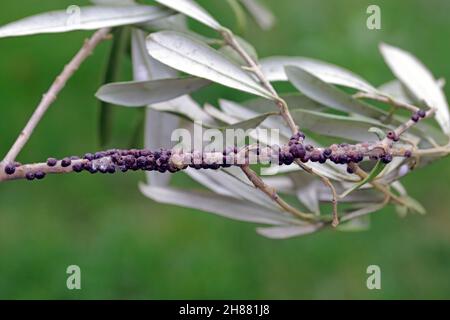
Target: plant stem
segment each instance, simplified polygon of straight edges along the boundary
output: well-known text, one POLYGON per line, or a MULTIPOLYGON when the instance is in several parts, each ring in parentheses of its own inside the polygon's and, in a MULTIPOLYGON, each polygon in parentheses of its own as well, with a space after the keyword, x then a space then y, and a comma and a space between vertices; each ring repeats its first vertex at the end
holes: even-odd
POLYGON ((285 201, 278 195, 276 190, 268 185, 248 166, 241 166, 242 170, 246 175, 247 177, 256 187, 262 191, 278 204, 281 208, 295 216, 303 220, 312 221, 316 221, 316 217, 312 214, 304 213, 295 208, 290 205, 285 201))
POLYGON ((50 106, 56 99, 58 94, 64 87, 66 83, 71 77, 99 43, 106 39, 110 31, 109 27, 97 31, 90 39, 86 40, 83 46, 68 64, 64 68, 62 72, 55 80, 47 92, 44 94, 42 99, 30 119, 1 163, 4 165, 14 162, 17 156, 23 148, 29 139, 32 133, 50 106))

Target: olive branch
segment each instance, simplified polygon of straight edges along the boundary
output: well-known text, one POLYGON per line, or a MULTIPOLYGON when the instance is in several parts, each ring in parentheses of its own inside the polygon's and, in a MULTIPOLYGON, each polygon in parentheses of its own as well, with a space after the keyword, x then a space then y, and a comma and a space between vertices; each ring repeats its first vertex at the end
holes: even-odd
MULTIPOLYGON (((47 13, 23 19, 0 28, 0 37, 18 36, 79 30, 97 30, 67 65, 53 83, 0 165, 0 181, 20 179, 39 180, 48 175, 74 172, 111 173, 143 170, 148 173, 147 184, 140 184, 140 191, 155 201, 189 207, 218 214, 233 219, 269 225, 258 229, 259 234, 272 238, 285 238, 311 233, 331 226, 343 231, 367 225, 367 215, 393 203, 401 215, 411 211, 424 213, 423 207, 409 196, 399 180, 414 169, 422 167, 450 153, 450 117, 442 86, 416 57, 400 49, 386 44, 380 45, 381 53, 397 79, 377 88, 351 71, 325 62, 303 57, 272 57, 259 59, 253 46, 222 25, 204 9, 191 0, 156 0, 161 6, 138 5, 132 1, 112 1, 108 7, 103 4, 80 8, 78 23, 67 23, 67 11, 47 13), (132 107, 146 106, 145 149, 114 149, 31 164, 19 164, 16 159, 39 122, 69 79, 100 43, 111 38, 113 44, 104 85, 97 92, 97 98, 102 101, 101 141, 108 141, 111 104, 132 107), (210 151, 202 150, 185 150, 170 148, 170 133, 181 126, 192 130, 192 122, 201 121, 214 128, 267 128, 280 130, 282 145, 272 145, 267 141, 258 140, 256 144, 210 151), (220 110, 207 104, 203 108, 189 95, 214 83, 257 96, 246 103, 220 100, 220 110), (206 192, 182 190, 170 187, 170 174, 183 171, 210 190, 206 192), (127 40, 131 42, 134 81, 118 82, 116 68, 121 62, 127 40), (187 28, 186 17, 192 18, 217 32, 218 39, 207 38, 187 28), (289 81, 300 93, 278 93, 272 84, 277 81, 289 81), (249 156, 255 156, 258 164, 272 164, 264 172, 276 176, 259 176, 249 156), (327 143, 329 138, 345 139, 345 143, 327 143), (383 104, 388 108, 372 105, 372 101, 383 104), (320 142, 311 139, 310 134, 315 134, 320 142), (343 91, 338 87, 343 87, 353 92, 343 91)), ((243 5, 261 26, 268 27, 274 22, 273 16, 256 1, 231 2, 236 13, 236 6, 243 5)))

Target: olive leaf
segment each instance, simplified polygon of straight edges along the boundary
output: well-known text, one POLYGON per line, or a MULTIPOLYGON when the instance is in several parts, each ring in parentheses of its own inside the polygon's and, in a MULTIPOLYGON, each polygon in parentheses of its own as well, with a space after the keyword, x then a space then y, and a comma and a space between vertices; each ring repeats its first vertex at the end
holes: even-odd
POLYGON ((228 4, 232 10, 236 19, 237 28, 241 33, 245 31, 247 23, 247 17, 245 12, 238 0, 226 0, 228 4))
POLYGON ((257 228, 257 233, 261 235, 270 239, 284 239, 311 234, 323 228, 324 224, 308 224, 310 225, 296 226, 285 226, 265 228, 257 228))
POLYGON ((93 30, 108 27, 112 27, 135 24, 155 19, 159 19, 173 14, 173 11, 151 6, 141 5, 134 5, 130 6, 97 6, 75 7, 73 12, 64 10, 44 13, 36 15, 13 22, 0 28, 0 38, 4 37, 21 36, 46 33, 56 33, 73 31, 78 30, 93 30))
POLYGON ((275 56, 261 59, 260 63, 264 73, 270 81, 287 81, 288 77, 285 71, 285 67, 290 66, 295 66, 303 69, 325 82, 350 88, 365 92, 375 93, 379 91, 360 76, 344 68, 325 62, 311 58, 301 57, 293 57, 275 56))
POLYGON ((387 95, 396 100, 404 103, 413 104, 418 104, 419 102, 420 101, 415 101, 415 98, 402 83, 398 80, 392 80, 378 87, 378 90, 385 95, 387 95))
MULTIPOLYGON (((358 232, 367 231, 370 227, 370 217, 366 215, 348 221, 343 223, 339 224, 336 229, 339 231, 348 232, 358 232)), ((358 213, 364 210, 367 212, 367 209, 364 208, 353 212, 351 213, 355 214, 353 213, 358 213)), ((373 208, 369 210, 371 210, 375 211, 380 209, 380 207, 378 206, 373 208)))
POLYGON ((369 131, 373 127, 375 126, 383 128, 387 130, 391 129, 390 127, 382 124, 376 120, 366 119, 362 119, 357 117, 337 115, 327 113, 298 109, 291 110, 292 118, 304 129, 307 129, 320 134, 332 137, 339 137, 355 141, 377 141, 376 135, 369 131))
POLYGON ((396 47, 382 43, 380 46, 380 50, 386 62, 394 74, 410 91, 416 98, 425 102, 430 107, 437 109, 435 117, 444 132, 448 135, 450 134, 450 115, 447 102, 444 94, 433 75, 425 66, 423 63, 410 53, 396 47))
POLYGON ((201 78, 193 77, 188 77, 184 78, 178 78, 154 80, 142 81, 136 81, 109 83, 103 86, 97 91, 96 96, 99 99, 106 102, 129 107, 139 107, 151 104, 167 101, 198 90, 210 84, 210 81, 201 78))
POLYGON ((286 66, 285 69, 286 74, 290 82, 301 92, 310 98, 324 105, 341 111, 355 113, 365 116, 377 119, 386 115, 386 112, 354 98, 344 92, 329 84, 304 69, 294 66, 286 66))
MULTIPOLYGON (((137 81, 144 81, 154 79, 168 78, 177 76, 177 72, 151 58, 148 54, 145 47, 145 33, 137 29, 132 31, 132 50, 133 78, 137 81)), ((172 145, 171 138, 172 133, 179 125, 179 118, 171 114, 161 112, 150 108, 151 103, 149 103, 145 113, 144 144, 146 148, 153 150, 163 147, 167 147, 172 145)), ((167 186, 172 178, 172 174, 152 171, 146 173, 147 179, 149 184, 155 186, 167 186)))
POLYGON ((369 183, 375 179, 383 170, 386 165, 381 160, 376 163, 374 167, 371 171, 367 176, 367 177, 363 179, 352 187, 343 193, 338 197, 343 198, 344 198, 354 191, 360 188, 366 184, 369 183))
POLYGON ((200 210, 216 214, 234 220, 273 225, 279 225, 293 223, 294 219, 286 217, 278 211, 273 210, 242 200, 231 197, 216 194, 209 191, 188 191, 180 189, 168 187, 159 187, 147 185, 141 183, 139 186, 142 193, 149 198, 160 203, 171 204, 200 210))
POLYGON ((222 29, 222 27, 205 9, 198 5, 195 1, 191 0, 176 0, 178 1, 170 0, 154 0, 163 5, 181 13, 192 18, 205 25, 213 29, 218 30, 222 29))
MULTIPOLYGON (((329 108, 319 103, 300 93, 292 93, 288 94, 282 94, 281 97, 287 104, 290 110, 293 110, 299 108, 306 110, 317 111, 323 111, 329 108)), ((249 109, 260 113, 263 112, 270 112, 278 109, 275 102, 267 99, 256 97, 256 98, 243 102, 242 105, 249 109)))
POLYGON ((268 30, 272 28, 276 21, 276 19, 272 12, 257 0, 239 0, 244 6, 251 16, 262 30, 268 30))
POLYGON ((405 203, 405 206, 396 206, 399 215, 404 216, 410 210, 418 213, 422 215, 426 214, 426 211, 424 207, 415 199, 407 195, 403 195, 399 197, 401 201, 405 203), (402 207, 404 209, 399 209, 402 207))
POLYGON ((216 50, 197 40, 187 35, 173 31, 161 31, 150 35, 147 39, 147 48, 150 55, 157 60, 171 67, 189 74, 210 80, 229 87, 264 97, 270 98, 271 94, 256 81, 253 77, 216 50))
POLYGON ((270 209, 272 210, 279 211, 279 207, 260 190, 256 188, 252 185, 247 184, 231 174, 229 171, 223 170, 211 171, 213 170, 206 170, 201 173, 205 176, 217 186, 218 186, 232 194, 233 197, 245 200, 270 209))

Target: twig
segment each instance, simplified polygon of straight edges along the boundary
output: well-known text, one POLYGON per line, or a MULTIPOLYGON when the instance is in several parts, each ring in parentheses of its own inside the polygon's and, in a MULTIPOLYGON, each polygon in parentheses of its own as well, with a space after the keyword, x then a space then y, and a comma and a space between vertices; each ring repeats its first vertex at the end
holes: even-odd
POLYGON ((89 40, 86 40, 83 46, 73 58, 65 67, 60 75, 55 80, 47 92, 43 97, 33 114, 24 128, 7 154, 2 162, 3 166, 15 161, 15 159, 29 139, 32 133, 39 122, 52 103, 56 100, 58 94, 64 87, 69 78, 70 78, 84 61, 92 52, 95 47, 102 41, 106 39, 110 31, 110 28, 99 29, 89 40))
POLYGON ((402 108, 408 110, 412 112, 416 112, 420 110, 419 108, 413 105, 396 100, 388 96, 379 94, 362 92, 359 92, 352 96, 358 99, 370 99, 376 101, 377 101, 388 104, 396 108, 402 108))
POLYGON ((316 221, 316 217, 312 214, 304 213, 295 208, 290 205, 285 201, 278 195, 276 190, 265 183, 248 165, 240 167, 247 177, 255 186, 257 188, 261 190, 280 206, 284 210, 303 220, 312 221, 316 221))
POLYGON ((280 97, 266 77, 263 73, 260 66, 258 64, 246 51, 240 44, 236 39, 234 35, 231 31, 227 29, 223 29, 221 33, 226 43, 238 53, 244 60, 248 65, 248 70, 254 73, 260 82, 273 96, 275 102, 280 111, 281 115, 288 125, 292 132, 294 134, 298 132, 298 127, 295 123, 290 113, 287 105, 285 101, 280 97))

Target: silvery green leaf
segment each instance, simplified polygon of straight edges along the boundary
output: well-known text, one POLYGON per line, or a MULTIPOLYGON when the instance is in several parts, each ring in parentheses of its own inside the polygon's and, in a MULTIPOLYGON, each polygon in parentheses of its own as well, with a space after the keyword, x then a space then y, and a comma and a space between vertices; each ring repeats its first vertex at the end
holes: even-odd
MULTIPOLYGON (((354 182, 359 181, 353 175, 345 174, 343 172, 336 170, 337 166, 326 165, 318 163, 308 163, 308 166, 313 169, 321 175, 325 177, 334 181, 345 181, 354 182)), ((271 166, 267 168, 261 168, 261 174, 267 176, 282 174, 293 172, 302 171, 302 170, 296 163, 291 165, 277 166, 271 166)))
POLYGON ((278 113, 274 112, 270 113, 267 113, 256 116, 252 118, 234 123, 231 124, 221 128, 222 129, 224 130, 229 129, 239 129, 248 130, 255 129, 260 126, 262 122, 264 122, 267 118, 271 116, 278 115, 278 113))
POLYGON ((305 70, 295 66, 286 66, 285 70, 290 82, 301 92, 310 98, 322 104, 335 109, 346 112, 355 113, 376 119, 386 115, 386 112, 383 111, 356 99, 335 87, 323 81, 319 78, 305 70))
POLYGON ((279 225, 292 222, 292 219, 285 217, 278 212, 249 202, 217 194, 207 191, 188 191, 181 189, 166 187, 165 188, 141 184, 140 189, 143 194, 153 200, 161 203, 170 204, 196 209, 212 213, 231 219, 248 222, 275 225, 279 225))
MULTIPOLYGON (((327 107, 313 100, 302 94, 296 93, 290 94, 282 94, 281 97, 288 105, 290 110, 300 108, 305 110, 320 111, 327 109, 327 107)), ((258 97, 244 102, 242 105, 247 108, 254 111, 261 113, 271 112, 278 110, 278 109, 274 101, 258 97)))
POLYGON ((370 132, 369 129, 375 126, 379 126, 387 129, 389 128, 374 120, 357 118, 356 117, 336 115, 327 113, 317 112, 299 109, 295 109, 290 112, 296 122, 301 128, 310 130, 317 133, 332 137, 338 137, 355 141, 378 141, 377 136, 370 132))
POLYGON ((391 183, 391 187, 395 189, 400 195, 405 196, 407 195, 407 191, 404 186, 399 182, 401 181, 393 181, 395 182, 391 183))
POLYGON ((209 177, 217 185, 233 194, 233 196, 268 208, 276 211, 280 211, 280 208, 272 201, 261 191, 253 186, 246 183, 235 177, 227 171, 221 170, 215 171, 209 170, 205 172, 205 176, 209 177))
POLYGON ((407 196, 400 196, 401 201, 405 202, 406 205, 408 209, 418 213, 422 215, 426 214, 426 209, 415 199, 411 197, 406 195, 407 196))
POLYGON ((236 65, 216 50, 199 41, 184 34, 172 31, 161 31, 150 35, 147 39, 147 48, 151 56, 161 62, 175 69, 233 88, 250 93, 270 98, 271 94, 265 89, 249 74, 236 65))
MULTIPOLYGON (((145 33, 136 29, 132 33, 132 50, 133 78, 137 81, 147 81, 153 79, 158 79, 177 76, 177 72, 173 69, 161 64, 149 56, 145 47, 145 33)), ((177 129, 179 125, 179 118, 173 115, 161 112, 147 107, 145 117, 144 146, 148 149, 155 150, 163 147, 167 148, 172 146, 171 137, 173 130, 177 129)), ((162 173, 151 171, 146 173, 147 179, 149 184, 155 186, 167 186, 173 176, 168 173, 162 173)), ((159 103, 161 105, 169 102, 159 103)), ((148 104, 149 107, 152 105, 148 104)))
POLYGON ((170 0, 154 0, 163 5, 181 13, 192 18, 213 29, 218 30, 222 29, 222 27, 205 9, 198 5, 195 1, 191 0, 176 0, 178 1, 170 0))
POLYGON ((339 231, 350 232, 356 232, 367 231, 370 227, 370 217, 366 215, 367 216, 361 216, 361 217, 350 220, 347 222, 342 223, 337 226, 337 230, 339 231))
POLYGON ((323 224, 310 224, 312 225, 296 226, 285 226, 265 228, 257 228, 257 233, 265 237, 272 239, 285 239, 294 237, 301 236, 313 233, 319 230, 323 227, 323 224))
POLYGON ((295 66, 303 69, 325 82, 332 84, 351 88, 365 92, 376 93, 378 90, 361 77, 348 70, 338 66, 325 62, 309 58, 301 57, 290 57, 276 56, 263 59, 260 62, 264 73, 270 81, 287 81, 288 77, 285 71, 285 66, 295 66))
POLYGON ((353 219, 357 219, 367 215, 373 212, 380 210, 385 207, 386 204, 382 202, 383 203, 364 204, 360 204, 361 208, 359 208, 350 212, 345 214, 340 220, 341 223, 344 223, 353 219))
MULTIPOLYGON (((235 102, 227 100, 221 99, 220 98, 219 102, 221 109, 228 115, 243 121, 247 120, 251 121, 255 121, 265 115, 272 115, 274 110, 269 111, 265 113, 260 112, 251 110, 235 102), (250 120, 254 118, 256 120, 250 120)), ((261 124, 262 127, 271 129, 269 128, 277 129, 281 135, 285 135, 288 140, 291 136, 291 130, 283 124, 279 117, 267 117, 261 124)), ((260 143, 265 143, 262 139, 260 143)))
POLYGON ((226 1, 232 10, 234 14, 236 21, 237 27, 236 27, 240 33, 245 32, 247 24, 247 17, 246 13, 240 3, 239 0, 226 0, 226 1))
POLYGON ((315 181, 309 185, 300 187, 297 191, 297 197, 310 211, 315 213, 318 214, 320 213, 319 200, 319 195, 317 191, 317 186, 319 182, 315 181))
POLYGON ((172 30, 182 32, 189 32, 188 30, 187 19, 185 15, 179 14, 175 14, 170 16, 159 19, 152 20, 138 25, 138 27, 150 32, 165 30, 172 30))
POLYGON ((168 112, 180 115, 192 120, 193 121, 201 121, 205 125, 212 127, 217 127, 218 123, 206 112, 202 109, 196 101, 189 96, 187 95, 168 101, 161 103, 153 104, 149 107, 155 110, 163 112, 168 112))
POLYGON ((417 103, 417 101, 414 101, 414 97, 410 94, 405 86, 398 80, 393 80, 381 85, 378 89, 378 90, 387 95, 395 99, 396 100, 404 103, 413 104, 417 103))
POLYGON ((256 0, 241 0, 241 2, 245 7, 262 30, 268 30, 272 28, 275 23, 275 17, 271 11, 266 8, 263 4, 256 0))
POLYGON ((398 215, 402 218, 406 217, 408 212, 408 207, 400 205, 396 205, 395 208, 396 211, 398 215))
POLYGON ((231 191, 227 188, 223 188, 223 185, 219 183, 209 175, 209 170, 198 170, 191 168, 187 168, 185 171, 186 174, 199 183, 212 191, 217 194, 226 196, 238 199, 243 199, 231 191))
POLYGON ((96 96, 100 100, 119 105, 131 107, 138 107, 152 104, 167 101, 198 90, 210 84, 210 81, 201 78, 193 77, 188 77, 184 78, 180 78, 140 81, 118 82, 104 85, 97 91, 96 96))
POLYGON ((227 124, 231 124, 239 122, 239 119, 238 119, 223 112, 217 108, 207 103, 206 103, 203 108, 206 113, 212 117, 222 122, 227 124))
POLYGON ((48 12, 22 19, 4 26, 0 28, 0 38, 4 37, 19 36, 47 33, 55 33, 72 31, 77 30, 93 30, 108 27, 113 27, 141 23, 147 21, 164 17, 171 15, 172 11, 150 6, 140 5, 135 5, 131 6, 113 6, 105 7, 95 6, 79 7, 73 6, 66 10, 48 12))
POLYGON ((423 63, 410 53, 402 50, 396 47, 385 44, 380 44, 380 50, 386 62, 394 74, 411 92, 416 97, 420 100, 426 101, 427 106, 438 109, 435 116, 443 131, 448 135, 450 134, 450 116, 447 102, 444 94, 431 72, 427 69, 423 63))

